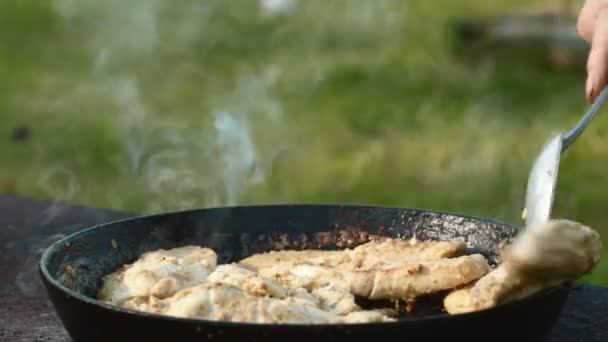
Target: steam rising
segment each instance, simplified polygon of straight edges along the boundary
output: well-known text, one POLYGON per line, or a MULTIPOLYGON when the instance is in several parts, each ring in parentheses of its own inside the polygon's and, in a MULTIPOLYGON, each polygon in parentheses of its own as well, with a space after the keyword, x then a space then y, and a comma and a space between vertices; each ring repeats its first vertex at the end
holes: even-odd
MULTIPOLYGON (((68 23, 67 27, 82 31, 81 38, 91 51, 91 77, 80 86, 78 91, 108 99, 117 109, 116 126, 120 133, 123 152, 118 160, 121 170, 134 181, 129 185, 145 192, 149 202, 141 205, 148 212, 185 209, 201 206, 237 205, 250 186, 264 182, 271 157, 282 146, 267 146, 264 150, 256 140, 254 124, 262 126, 275 125, 282 120, 282 107, 270 94, 270 89, 278 79, 281 70, 272 65, 262 68, 260 72, 240 72, 233 90, 200 108, 200 123, 203 128, 194 135, 192 129, 181 122, 179 113, 160 113, 142 97, 140 72, 143 65, 157 63, 162 53, 174 53, 184 51, 197 39, 205 35, 206 22, 218 6, 219 1, 187 1, 179 6, 171 6, 172 2, 159 0, 106 1, 84 0, 55 0, 55 7, 68 23), (166 20, 171 14, 179 20, 166 20)), ((294 10, 295 1, 266 1, 260 4, 269 16, 294 10)), ((162 69, 170 76, 173 66, 168 65, 162 69)), ((120 202, 119 195, 114 194, 107 199, 120 202)))
POLYGON ((260 0, 260 6, 264 15, 269 17, 281 15, 287 15, 293 12, 296 8, 297 4, 296 0, 260 0))
MULTIPOLYGON (((106 115, 112 117, 120 136, 121 153, 112 157, 120 174, 115 181, 124 183, 124 193, 105 194, 111 209, 129 208, 147 212, 153 212, 201 207, 243 204, 279 182, 269 182, 272 161, 291 143, 297 144, 294 132, 287 132, 283 107, 271 93, 277 83, 293 82, 296 86, 286 96, 310 91, 339 63, 323 57, 329 51, 344 53, 344 57, 356 55, 350 51, 360 45, 368 48, 380 42, 402 39, 404 25, 394 13, 403 9, 403 2, 396 0, 361 1, 354 5, 349 2, 282 0, 228 1, 216 0, 185 0, 177 2, 166 0, 53 0, 70 40, 87 47, 91 67, 74 90, 75 95, 101 102, 104 112, 98 113, 93 105, 81 115, 106 115), (188 111, 198 105, 191 103, 200 84, 200 101, 196 114, 188 111), (264 62, 264 52, 273 51, 271 62, 264 62), (252 54, 250 58, 232 58, 239 53, 252 54), (294 49, 293 40, 297 40, 298 49, 294 49), (224 65, 224 56, 231 62, 224 65), (177 88, 185 92, 183 98, 177 88)), ((379 49, 365 58, 372 64, 385 60, 391 49, 379 49)), ((278 185, 273 191, 273 200, 280 196, 291 197, 289 191, 276 191, 290 186, 278 185)))
POLYGON ((40 224, 43 226, 49 223, 66 208, 59 203, 69 203, 75 196, 80 187, 75 173, 68 169, 60 166, 56 166, 50 168, 40 179, 38 183, 41 189, 46 193, 47 197, 52 198, 53 202, 43 212, 40 224))
MULTIPOLYGON (((122 193, 105 193, 109 207, 122 208, 129 192, 143 190, 146 201, 139 210, 151 212, 185 209, 203 206, 237 205, 251 186, 264 182, 272 157, 283 147, 275 145, 267 146, 256 141, 255 125, 277 127, 282 118, 282 106, 269 94, 281 71, 272 65, 261 68, 259 72, 241 72, 233 88, 209 105, 200 107, 201 130, 193 129, 180 120, 180 113, 161 113, 150 105, 142 91, 141 64, 156 62, 161 53, 174 53, 187 49, 199 37, 204 34, 206 20, 211 16, 220 0, 182 1, 179 6, 172 6, 173 2, 160 0, 54 0, 55 9, 64 19, 66 31, 72 34, 90 50, 90 72, 73 91, 73 95, 85 98, 101 98, 103 102, 110 102, 117 110, 106 114, 95 112, 96 108, 89 108, 81 115, 111 115, 121 140, 121 153, 115 159, 122 174, 120 178, 129 180, 122 193), (172 10, 179 20, 162 20, 163 16, 172 10)), ((39 189, 55 201, 47 207, 36 224, 43 229, 69 208, 62 203, 73 201, 79 194, 87 191, 86 184, 80 183, 76 172, 62 165, 55 165, 47 170, 38 181, 39 189)), ((32 296, 41 294, 42 285, 37 274, 38 261, 44 249, 66 235, 53 233, 43 240, 37 235, 25 241, 30 257, 25 261, 13 284, 24 295, 32 296)), ((165 66, 162 70, 171 76, 173 66, 165 66)))
POLYGON ((219 112, 214 114, 214 124, 218 138, 218 143, 221 149, 222 165, 225 171, 224 184, 226 191, 226 204, 233 205, 237 203, 239 196, 239 189, 243 189, 247 184, 249 179, 254 183, 260 182, 264 180, 263 171, 256 164, 256 151, 249 133, 248 125, 244 118, 240 118, 228 112, 219 112))

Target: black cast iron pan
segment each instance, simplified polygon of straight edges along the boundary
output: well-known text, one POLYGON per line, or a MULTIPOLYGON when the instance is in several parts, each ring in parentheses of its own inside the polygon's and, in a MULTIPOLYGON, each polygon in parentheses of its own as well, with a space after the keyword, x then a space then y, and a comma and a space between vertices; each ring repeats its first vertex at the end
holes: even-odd
POLYGON ((136 259, 145 251, 194 244, 213 248, 218 254, 220 262, 235 261, 254 253, 276 249, 322 248, 327 249, 351 247, 366 241, 368 233, 404 238, 433 239, 437 240, 460 239, 465 240, 470 252, 481 252, 494 262, 500 244, 514 236, 517 228, 501 222, 431 211, 377 207, 313 205, 276 205, 205 209, 140 217, 101 225, 73 234, 50 246, 42 256, 40 270, 49 296, 61 320, 74 341, 91 342, 146 341, 180 342, 201 341, 350 341, 355 340, 384 341, 541 341, 554 325, 568 293, 570 285, 551 289, 514 303, 479 312, 451 316, 441 311, 441 299, 431 298, 421 300, 412 314, 404 314, 397 322, 366 324, 332 325, 277 325, 221 322, 174 318, 132 311, 102 303, 94 299, 101 277, 136 259))

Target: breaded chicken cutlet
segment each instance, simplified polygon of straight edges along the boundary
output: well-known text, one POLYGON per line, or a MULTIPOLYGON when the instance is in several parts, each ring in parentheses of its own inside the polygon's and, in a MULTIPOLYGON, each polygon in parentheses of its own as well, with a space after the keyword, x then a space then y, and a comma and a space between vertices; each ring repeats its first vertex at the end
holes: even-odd
POLYGON ((190 246, 146 253, 138 260, 105 277, 99 296, 101 300, 132 309, 174 316, 206 319, 268 323, 361 323, 393 320, 390 310, 364 310, 356 304, 355 296, 371 299, 411 299, 417 296, 465 284, 481 277, 489 271, 489 267, 482 255, 460 256, 466 247, 463 242, 424 241, 384 239, 369 242, 352 249, 336 251, 287 251, 256 254, 235 264, 217 265, 217 256, 212 249, 190 246))
POLYGON ((599 263, 602 246, 599 234, 589 227, 567 220, 554 220, 533 227, 529 227, 520 234, 511 245, 506 248, 502 256, 502 263, 494 270, 466 288, 456 290, 447 295, 444 301, 444 306, 449 314, 454 314, 482 310, 529 296, 547 288, 559 285, 567 281, 573 280, 591 271, 599 263))

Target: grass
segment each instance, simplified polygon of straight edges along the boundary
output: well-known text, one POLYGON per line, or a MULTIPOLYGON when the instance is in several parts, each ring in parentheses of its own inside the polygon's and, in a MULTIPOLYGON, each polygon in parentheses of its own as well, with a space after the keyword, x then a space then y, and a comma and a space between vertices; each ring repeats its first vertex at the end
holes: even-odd
MULTIPOLYGON (((177 3, 164 1, 57 1, 10 0, 0 3, 0 107, 2 118, 0 122, 0 191, 91 206, 145 212, 231 204, 303 202, 316 203, 356 203, 440 209, 518 222, 529 163, 551 131, 571 127, 585 108, 583 93, 584 72, 548 70, 531 64, 501 61, 491 65, 466 64, 454 57, 450 21, 456 17, 494 14, 523 7, 543 5, 541 1, 523 0, 489 4, 482 0, 404 1, 301 1, 292 16, 267 18, 260 14, 255 1, 182 1, 177 3), (9 138, 15 128, 21 126, 30 128, 31 138, 20 143, 9 138)), ((566 155, 562 164, 556 215, 585 222, 608 236, 606 210, 608 178, 608 118, 600 115, 582 139, 566 155)), ((607 260, 585 281, 608 286, 607 260)))

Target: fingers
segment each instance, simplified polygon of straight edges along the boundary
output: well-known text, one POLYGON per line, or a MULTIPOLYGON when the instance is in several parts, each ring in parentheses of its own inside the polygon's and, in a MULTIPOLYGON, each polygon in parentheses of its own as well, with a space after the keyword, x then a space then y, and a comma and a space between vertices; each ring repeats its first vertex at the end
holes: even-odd
POLYGON ((596 14, 601 6, 601 1, 595 0, 587 0, 581 10, 578 17, 576 29, 580 37, 589 43, 591 43, 592 37, 593 37, 594 27, 596 20, 595 14, 596 14))
POLYGON ((579 13, 576 27, 577 31, 581 38, 582 38, 589 43, 593 42, 592 41, 598 16, 603 9, 608 8, 608 0, 586 0, 579 13))
POLYGON ((587 77, 585 89, 587 101, 592 102, 596 98, 608 81, 608 0, 587 0, 580 12, 577 23, 577 30, 580 36, 592 46, 587 61, 587 77))
POLYGON ((594 101, 597 96, 608 81, 608 7, 603 7, 596 15, 591 38, 591 50, 588 57, 587 66, 586 96, 589 102, 594 101))

